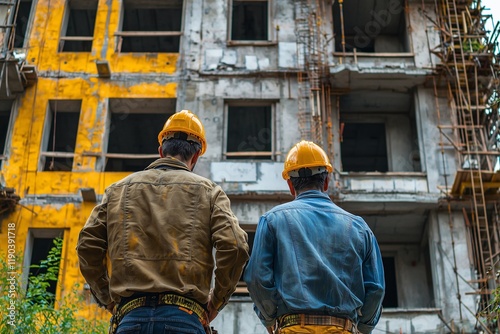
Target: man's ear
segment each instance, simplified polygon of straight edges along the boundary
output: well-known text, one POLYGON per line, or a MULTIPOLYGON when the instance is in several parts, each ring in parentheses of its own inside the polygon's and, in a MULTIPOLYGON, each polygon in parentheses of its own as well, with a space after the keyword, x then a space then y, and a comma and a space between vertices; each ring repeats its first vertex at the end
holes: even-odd
POLYGON ((295 197, 296 196, 296 192, 290 179, 286 180, 287 182, 287 184, 289 188, 289 190, 292 195, 293 196, 295 197))
POLYGON ((330 177, 331 176, 327 175, 324 181, 323 187, 323 191, 326 192, 328 189, 330 178, 330 177))
POLYGON ((162 146, 159 146, 158 148, 158 152, 161 158, 165 158, 164 157, 162 150, 162 146))

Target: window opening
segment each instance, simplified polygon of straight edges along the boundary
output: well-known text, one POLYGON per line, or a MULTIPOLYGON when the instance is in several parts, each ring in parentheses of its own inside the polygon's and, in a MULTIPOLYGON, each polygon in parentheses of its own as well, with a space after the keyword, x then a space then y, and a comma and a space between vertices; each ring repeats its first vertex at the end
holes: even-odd
POLYGON ((0 153, 3 158, 7 139, 7 134, 10 117, 10 110, 0 110, 0 153))
POLYGON ((340 145, 343 171, 348 172, 421 172, 419 144, 416 118, 415 113, 415 104, 412 92, 397 92, 386 90, 359 90, 337 97, 340 109, 340 125, 339 129, 341 137, 340 145))
POLYGON ((397 308, 398 306, 397 283, 396 278, 395 261, 395 257, 383 257, 384 274, 385 282, 386 287, 385 294, 382 305, 385 308, 397 308))
POLYGON ((147 2, 143 1, 124 0, 124 4, 122 24, 122 31, 115 33, 119 37, 118 46, 119 52, 152 52, 156 53, 163 52, 179 52, 180 40, 182 25, 182 1, 174 0, 167 1, 151 0, 147 2))
POLYGON ((342 41, 342 32, 344 33, 345 39, 345 52, 354 52, 355 48, 357 52, 378 53, 395 53, 408 52, 409 46, 406 28, 405 9, 405 5, 404 0, 378 0, 370 1, 363 0, 359 1, 344 1, 342 6, 343 22, 341 19, 340 6, 339 1, 335 1, 332 8, 333 12, 335 41, 335 50, 338 52, 343 52, 342 41), (342 21, 344 25, 344 31, 342 31, 342 21), (358 9, 363 7, 363 12, 358 9))
POLYGON ((43 171, 71 171, 73 163, 74 153, 76 142, 81 105, 81 100, 51 100, 49 103, 47 131, 44 141, 44 150, 41 152, 43 171))
POLYGON ((343 123, 343 127, 341 147, 341 155, 343 171, 356 172, 369 171, 388 172, 388 163, 385 124, 381 123, 343 123))
POLYGON ((128 171, 130 172, 142 170, 159 157, 158 150, 159 145, 155 134, 159 133, 168 118, 173 112, 168 113, 167 111, 175 110, 176 99, 171 99, 153 98, 125 99, 111 98, 109 102, 110 119, 109 120, 109 132, 105 165, 105 171, 128 171))
POLYGON ((252 106, 244 105, 228 105, 227 136, 226 155, 227 159, 273 159, 273 148, 272 141, 273 137, 272 116, 273 105, 256 105, 252 106))
POLYGON ((47 267, 50 267, 52 272, 57 280, 46 280, 49 284, 46 291, 53 295, 48 298, 44 295, 40 297, 50 302, 53 306, 57 289, 57 281, 61 264, 61 255, 53 252, 49 260, 49 254, 53 248, 58 249, 62 252, 64 234, 64 230, 60 229, 46 229, 37 228, 33 229, 29 229, 28 232, 24 254, 23 268, 23 272, 21 280, 23 289, 27 289, 29 282, 28 277, 34 275, 36 276, 47 273, 47 267), (37 268, 32 266, 39 266, 44 260, 46 268, 37 268))
POLYGON ((268 31, 268 19, 269 15, 268 10, 269 5, 268 1, 254 0, 255 1, 249 0, 243 1, 237 0, 233 0, 232 5, 231 32, 231 40, 238 41, 265 41, 269 40, 268 31))
MULTIPOLYGON (((47 273, 47 268, 41 267, 32 267, 35 266, 39 266, 43 260, 47 260, 50 251, 54 246, 54 242, 55 238, 34 238, 33 243, 33 249, 31 257, 30 265, 29 276, 35 276, 47 273)), ((51 305, 53 306, 55 299, 57 284, 57 280, 53 281, 51 280, 47 289, 47 292, 53 294, 53 298, 50 298, 52 302, 51 305)))
POLYGON ((68 6, 62 29, 63 33, 60 39, 60 51, 67 52, 89 52, 91 51, 98 4, 97 0, 72 0, 68 2, 68 6))
POLYGON ((28 36, 27 36, 30 20, 32 8, 32 0, 20 0, 18 4, 17 14, 15 18, 15 31, 14 44, 14 48, 23 48, 26 44, 25 42, 28 36))
POLYGON ((1 162, 5 159, 9 129, 10 120, 12 112, 12 101, 8 100, 0 100, 0 167, 2 166, 1 162))

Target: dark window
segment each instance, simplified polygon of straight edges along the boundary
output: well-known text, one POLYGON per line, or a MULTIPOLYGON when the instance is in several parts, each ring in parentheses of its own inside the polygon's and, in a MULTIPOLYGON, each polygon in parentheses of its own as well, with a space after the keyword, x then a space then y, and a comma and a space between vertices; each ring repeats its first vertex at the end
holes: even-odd
POLYGON ((228 121, 226 154, 228 159, 268 159, 272 158, 272 105, 265 106, 228 106, 228 121))
POLYGON ((30 20, 32 5, 32 0, 21 0, 19 3, 17 15, 15 21, 15 29, 14 48, 21 48, 25 45, 25 41, 27 37, 28 28, 30 20))
POLYGON ((94 33, 94 29, 98 4, 97 0, 73 1, 69 1, 69 2, 65 20, 66 27, 63 27, 63 32, 60 43, 60 50, 64 52, 90 52, 92 47, 92 41, 94 33))
POLYGON ((393 257, 383 257, 382 260, 383 260, 385 283, 386 287, 384 299, 382 304, 384 308, 394 308, 398 307, 397 283, 396 279, 395 258, 393 257))
POLYGON ((343 32, 341 25, 341 15, 339 1, 334 1, 333 6, 333 11, 335 42, 335 49, 338 53, 343 51, 341 35, 344 33, 345 39, 345 52, 353 52, 354 48, 359 52, 408 52, 408 45, 405 18, 404 0, 361 0, 359 1, 343 1, 343 11, 342 9, 344 28, 343 32))
POLYGON ((81 105, 81 100, 51 100, 49 103, 49 110, 48 114, 49 120, 46 136, 43 140, 46 144, 44 152, 42 152, 42 159, 44 159, 43 168, 44 171, 72 171, 73 159, 76 142, 81 105))
POLYGON ((385 124, 381 123, 344 123, 341 146, 341 155, 343 171, 359 172, 362 171, 369 171, 388 172, 388 162, 386 140, 385 124))
POLYGON ((173 0, 167 1, 152 0, 147 2, 124 0, 124 6, 122 32, 118 33, 121 39, 119 50, 122 52, 179 52, 180 39, 182 23, 182 1, 173 0))
MULTIPOLYGON (((49 253, 54 246, 55 248, 54 242, 55 238, 34 238, 33 240, 31 257, 29 273, 30 276, 36 276, 47 273, 47 269, 45 266, 39 267, 42 261, 47 260, 49 253)), ((49 285, 46 290, 48 292, 53 295, 46 299, 50 301, 53 306, 55 299, 57 284, 57 280, 48 280, 49 285)), ((58 263, 51 262, 50 265, 58 265, 58 263)), ((55 273, 56 277, 58 273, 55 273)), ((60 257, 58 260, 60 261, 60 257)))
POLYGON ((266 41, 269 39, 268 34, 268 1, 245 1, 233 0, 232 7, 231 40, 256 41, 266 41))
POLYGON ((159 157, 157 135, 161 130, 165 122, 175 109, 175 99, 109 99, 110 118, 109 137, 108 142, 107 157, 105 167, 105 171, 137 171, 142 170, 159 157))
POLYGON ((0 161, 5 153, 7 140, 7 136, 8 132, 12 106, 12 101, 0 101, 0 161))
POLYGON ((4 154, 6 144, 8 128, 10 116, 10 110, 0 110, 0 155, 4 154))

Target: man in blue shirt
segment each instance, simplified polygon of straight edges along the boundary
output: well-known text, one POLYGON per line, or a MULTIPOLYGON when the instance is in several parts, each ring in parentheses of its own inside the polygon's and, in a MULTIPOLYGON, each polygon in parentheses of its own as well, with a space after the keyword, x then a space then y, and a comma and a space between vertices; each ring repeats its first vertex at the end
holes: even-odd
POLYGON ((261 217, 256 232, 252 254, 244 275, 257 315, 269 333, 291 334, 296 333, 370 333, 379 321, 385 289, 384 274, 381 254, 375 237, 363 218, 351 214, 335 205, 326 193, 332 168, 326 153, 313 142, 301 141, 292 148, 286 158, 282 175, 295 199, 290 202, 276 206, 261 217))

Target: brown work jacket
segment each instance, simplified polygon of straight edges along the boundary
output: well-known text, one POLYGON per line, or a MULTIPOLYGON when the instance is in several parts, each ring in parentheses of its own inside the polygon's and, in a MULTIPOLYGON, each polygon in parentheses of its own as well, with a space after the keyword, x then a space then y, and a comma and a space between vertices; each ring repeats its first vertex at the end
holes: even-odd
POLYGON ((247 234, 240 227, 230 207, 230 201, 219 185, 190 171, 184 163, 173 158, 162 158, 155 161, 143 171, 134 173, 108 187, 105 191, 101 203, 95 207, 80 233, 77 247, 80 269, 99 303, 107 305, 113 301, 117 303, 124 297, 128 297, 137 292, 172 292, 191 298, 202 304, 208 303, 214 267, 214 253, 216 266, 212 298, 213 305, 219 310, 223 308, 234 291, 248 257, 247 234))

